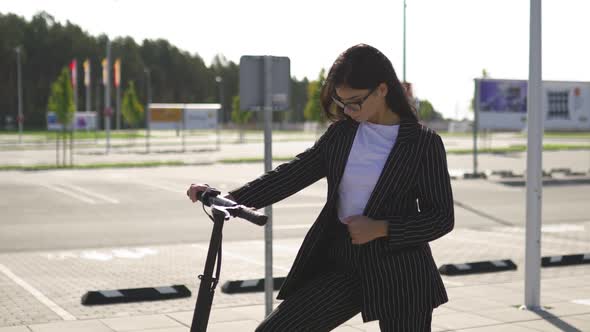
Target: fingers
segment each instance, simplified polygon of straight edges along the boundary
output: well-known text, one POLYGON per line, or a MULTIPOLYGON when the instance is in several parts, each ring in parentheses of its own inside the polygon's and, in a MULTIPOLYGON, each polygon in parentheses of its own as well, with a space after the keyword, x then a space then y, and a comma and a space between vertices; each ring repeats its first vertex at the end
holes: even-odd
POLYGON ((193 203, 198 201, 197 197, 197 193, 206 191, 209 187, 207 185, 199 184, 191 184, 187 191, 187 195, 189 198, 193 203))

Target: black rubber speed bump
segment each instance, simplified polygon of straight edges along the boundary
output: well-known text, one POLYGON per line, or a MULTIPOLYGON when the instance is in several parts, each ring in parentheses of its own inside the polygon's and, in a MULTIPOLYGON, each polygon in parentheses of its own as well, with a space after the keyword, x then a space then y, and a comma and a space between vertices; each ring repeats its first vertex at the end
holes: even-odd
MULTIPOLYGON (((252 279, 250 280, 242 280, 228 281, 223 284, 221 289, 223 293, 230 294, 241 293, 260 292, 264 292, 264 279, 252 279)), ((273 279, 273 290, 279 290, 283 283, 286 277, 278 277, 273 279)))
POLYGON ((590 264, 590 254, 571 254, 573 255, 553 256, 542 257, 541 262, 541 267, 550 267, 563 266, 585 264, 590 264))
POLYGON ((512 260, 506 259, 505 260, 485 261, 465 263, 463 264, 446 264, 439 267, 439 272, 444 275, 448 275, 450 276, 457 275, 461 275, 483 273, 499 272, 501 271, 516 270, 517 268, 516 264, 512 260))
POLYGON ((90 291, 83 295, 81 301, 82 305, 99 305, 147 301, 153 301, 173 299, 191 297, 191 292, 185 285, 174 285, 172 286, 141 288, 112 290, 90 291))

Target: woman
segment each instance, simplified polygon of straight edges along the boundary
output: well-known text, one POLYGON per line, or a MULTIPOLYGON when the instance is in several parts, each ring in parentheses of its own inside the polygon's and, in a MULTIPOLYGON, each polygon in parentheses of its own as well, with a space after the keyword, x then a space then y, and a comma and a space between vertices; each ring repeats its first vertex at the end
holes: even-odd
MULTIPOLYGON (((278 202, 324 177, 328 180, 328 196, 325 206, 306 236, 292 267, 276 298, 285 300, 258 326, 257 331, 329 331, 361 312, 363 321, 379 320, 381 331, 430 331, 432 312, 434 308, 448 301, 446 291, 432 256, 428 242, 436 239, 451 231, 454 225, 453 200, 444 147, 440 136, 420 124, 390 62, 380 51, 362 43, 350 48, 339 56, 330 70, 321 92, 321 103, 327 117, 335 121, 313 147, 300 154, 292 161, 282 165, 228 194, 239 204, 259 208, 278 202)), ((206 189, 205 185, 191 185, 188 194, 195 203, 195 193, 206 189)))

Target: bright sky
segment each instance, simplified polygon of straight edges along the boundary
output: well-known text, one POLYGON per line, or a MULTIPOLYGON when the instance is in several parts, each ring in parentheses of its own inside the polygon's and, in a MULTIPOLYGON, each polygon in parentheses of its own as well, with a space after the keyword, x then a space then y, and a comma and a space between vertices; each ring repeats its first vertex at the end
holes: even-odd
MULTIPOLYGON (((0 13, 16 13, 28 19, 43 9, 62 22, 69 20, 93 35, 104 33, 112 37, 131 36, 139 43, 144 39, 165 38, 180 49, 199 54, 208 65, 215 54, 220 53, 238 64, 241 55, 265 55, 288 56, 291 60, 291 75, 300 79, 306 76, 314 80, 322 67, 328 69, 337 56, 348 47, 361 42, 375 46, 389 57, 401 80, 403 73, 403 0, 297 0, 293 1, 269 0, 170 0, 164 1, 130 0, 77 1, 65 0, 0 0, 0 13)), ((493 78, 528 79, 529 0, 407 0, 407 80, 413 83, 416 97, 430 100, 436 109, 448 117, 461 118, 468 115, 468 106, 473 93, 473 81, 485 68, 493 78)), ((590 44, 587 39, 590 28, 590 0, 543 0, 543 80, 590 81, 590 44)))

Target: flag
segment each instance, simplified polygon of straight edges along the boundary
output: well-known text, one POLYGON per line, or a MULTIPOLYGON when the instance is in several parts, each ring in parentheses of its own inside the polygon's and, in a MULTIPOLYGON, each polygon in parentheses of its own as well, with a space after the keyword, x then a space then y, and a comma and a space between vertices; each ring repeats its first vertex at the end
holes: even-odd
POLYGON ((75 59, 73 59, 70 63, 71 78, 71 82, 73 86, 77 86, 77 60, 75 59))
POLYGON ((84 74, 84 85, 88 87, 90 84, 91 77, 90 76, 90 63, 89 59, 87 59, 83 62, 84 74))
POLYGON ((102 75, 103 85, 105 85, 105 87, 108 83, 108 77, 107 79, 108 71, 108 67, 107 60, 105 57, 102 61, 102 75))
POLYGON ((117 89, 120 85, 120 81, 121 61, 119 57, 115 62, 114 65, 114 84, 117 89))

